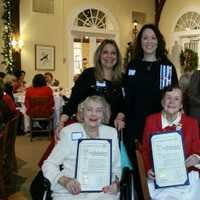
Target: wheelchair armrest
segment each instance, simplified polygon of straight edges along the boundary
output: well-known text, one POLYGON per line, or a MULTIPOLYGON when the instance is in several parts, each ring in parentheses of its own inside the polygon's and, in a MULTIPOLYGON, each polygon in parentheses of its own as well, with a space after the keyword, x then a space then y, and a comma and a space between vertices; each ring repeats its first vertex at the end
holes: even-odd
POLYGON ((124 167, 122 173, 120 184, 120 187, 123 187, 129 184, 130 181, 131 171, 128 167, 124 167))
POLYGON ((120 200, 136 200, 137 198, 137 196, 134 190, 133 171, 128 168, 129 167, 124 167, 122 173, 122 175, 120 183, 120 200))
POLYGON ((50 191, 51 184, 49 180, 48 179, 44 177, 43 181, 43 185, 45 189, 45 190, 50 191))
POLYGON ((52 200, 51 194, 52 194, 51 188, 51 184, 49 180, 48 179, 44 177, 43 181, 44 191, 43 200, 52 200))

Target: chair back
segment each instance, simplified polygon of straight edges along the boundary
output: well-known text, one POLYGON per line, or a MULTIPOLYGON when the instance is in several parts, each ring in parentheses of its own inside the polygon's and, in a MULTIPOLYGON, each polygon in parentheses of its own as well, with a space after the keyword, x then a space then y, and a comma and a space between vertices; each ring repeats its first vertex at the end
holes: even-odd
POLYGON ((7 122, 7 123, 4 130, 3 141, 3 149, 4 163, 7 168, 6 171, 17 171, 17 163, 15 151, 15 144, 18 127, 19 119, 19 113, 17 113, 17 115, 7 122))
MULTIPOLYGON (((3 163, 3 137, 0 137, 0 198, 4 198, 5 196, 5 189, 4 176, 3 172, 4 168, 3 163)), ((2 129, 3 134, 4 133, 4 129, 2 129)))
POLYGON ((136 156, 139 172, 139 174, 141 182, 142 189, 144 200, 150 200, 150 196, 148 187, 147 182, 147 178, 145 169, 144 165, 143 158, 141 151, 141 145, 137 139, 135 142, 136 152, 136 156))
POLYGON ((51 116, 53 112, 52 108, 49 107, 50 97, 48 96, 34 96, 30 98, 30 117, 49 117, 51 116))

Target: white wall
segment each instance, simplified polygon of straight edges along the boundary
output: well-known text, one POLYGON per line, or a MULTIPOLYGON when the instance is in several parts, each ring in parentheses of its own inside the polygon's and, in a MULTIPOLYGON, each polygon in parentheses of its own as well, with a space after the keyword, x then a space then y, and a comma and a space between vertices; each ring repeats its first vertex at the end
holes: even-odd
MULTIPOLYGON (((160 29, 164 36, 166 40, 168 50, 171 52, 173 44, 176 39, 175 37, 174 30, 176 24, 179 18, 185 13, 191 11, 195 11, 199 13, 200 15, 200 1, 198 0, 194 0, 190 1, 186 0, 167 0, 163 8, 159 25, 160 29)), ((179 66, 177 66, 178 70, 179 71, 180 71, 179 66)))
POLYGON ((22 69, 26 71, 26 79, 30 81, 35 73, 39 73, 35 71, 35 61, 34 44, 42 44, 55 45, 56 49, 56 70, 52 72, 56 78, 60 80, 61 84, 65 87, 69 87, 68 80, 71 75, 72 74, 68 74, 69 64, 68 59, 69 51, 73 50, 68 48, 69 44, 68 37, 68 29, 71 22, 69 18, 72 14, 72 10, 78 8, 93 5, 101 6, 110 11, 118 23, 119 27, 119 43, 122 54, 124 55, 127 46, 127 42, 131 40, 131 28, 132 30, 131 15, 133 10, 136 11, 143 12, 147 14, 147 18, 146 22, 154 22, 154 0, 100 0, 102 1, 94 0, 55 0, 55 11, 54 15, 50 15, 37 13, 32 12, 31 0, 20 0, 20 21, 21 23, 20 28, 21 32, 21 36, 24 41, 24 46, 22 52, 22 69))

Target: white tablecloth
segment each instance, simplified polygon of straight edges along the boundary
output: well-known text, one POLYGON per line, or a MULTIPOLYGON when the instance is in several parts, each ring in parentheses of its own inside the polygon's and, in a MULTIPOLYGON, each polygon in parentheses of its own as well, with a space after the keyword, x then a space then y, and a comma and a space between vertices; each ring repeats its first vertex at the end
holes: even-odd
MULTIPOLYGON (((23 113, 24 117, 24 132, 28 132, 30 129, 30 121, 29 117, 26 113, 26 108, 24 104, 25 94, 23 93, 16 93, 14 94, 15 102, 17 102, 17 104, 20 104, 20 107, 17 108, 23 113)), ((58 92, 55 92, 54 95, 54 128, 59 121, 60 115, 62 111, 62 106, 64 105, 64 101, 62 97, 60 96, 58 92)))

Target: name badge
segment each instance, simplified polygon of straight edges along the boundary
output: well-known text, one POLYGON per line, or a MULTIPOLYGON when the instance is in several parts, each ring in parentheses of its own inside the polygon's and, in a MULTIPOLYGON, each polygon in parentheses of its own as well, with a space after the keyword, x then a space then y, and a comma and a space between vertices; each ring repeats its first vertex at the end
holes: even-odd
POLYGON ((166 65, 160 65, 160 89, 163 89, 168 86, 171 85, 172 77, 172 66, 166 65))
POLYGON ((83 133, 81 132, 72 132, 71 134, 71 138, 74 142, 75 141, 79 139, 83 138, 83 133))
POLYGON ((128 76, 134 76, 136 72, 136 70, 134 69, 129 69, 128 72, 128 76))
POLYGON ((96 86, 99 87, 106 87, 106 82, 105 81, 99 82, 101 81, 96 81, 96 86))

